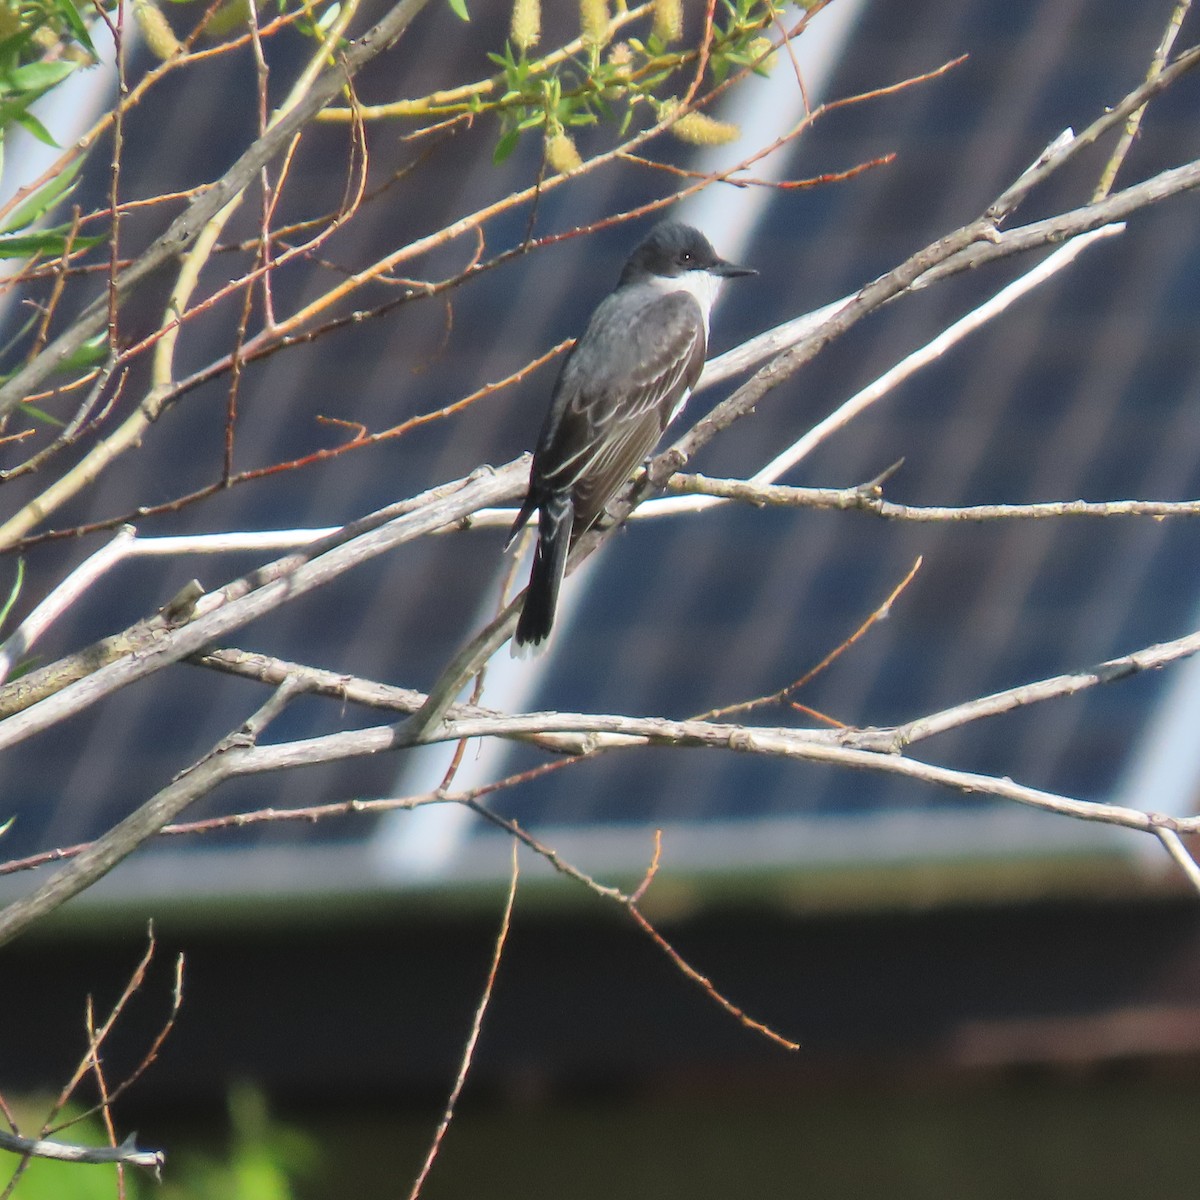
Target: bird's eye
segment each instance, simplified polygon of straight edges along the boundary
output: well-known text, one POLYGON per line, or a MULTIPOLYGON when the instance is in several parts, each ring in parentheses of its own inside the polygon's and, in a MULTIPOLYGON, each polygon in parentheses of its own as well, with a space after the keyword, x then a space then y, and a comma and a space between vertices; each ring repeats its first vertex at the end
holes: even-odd
POLYGON ((680 261, 683 263, 690 263, 693 257, 691 251, 682 251, 680 257, 680 261))

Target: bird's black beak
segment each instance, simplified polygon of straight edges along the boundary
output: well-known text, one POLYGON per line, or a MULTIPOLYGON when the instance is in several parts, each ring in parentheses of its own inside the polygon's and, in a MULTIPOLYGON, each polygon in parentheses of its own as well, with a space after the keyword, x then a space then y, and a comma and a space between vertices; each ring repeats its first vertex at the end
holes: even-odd
POLYGON ((759 274, 756 269, 736 265, 719 258, 709 269, 711 273, 719 277, 728 278, 751 276, 759 274))

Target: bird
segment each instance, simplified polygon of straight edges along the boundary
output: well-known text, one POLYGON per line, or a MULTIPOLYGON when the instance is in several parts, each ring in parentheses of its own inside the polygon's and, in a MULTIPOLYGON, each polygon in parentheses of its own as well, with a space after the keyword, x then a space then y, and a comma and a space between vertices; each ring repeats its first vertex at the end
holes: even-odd
POLYGON ((614 290, 602 300, 562 365, 535 448, 527 492, 504 546, 506 552, 536 511, 538 536, 530 578, 510 652, 517 658, 543 650, 553 626, 559 590, 570 546, 599 519, 611 499, 631 477, 684 406, 702 370, 706 356, 710 313, 724 280, 758 273, 720 258, 703 232, 681 222, 658 223, 628 256, 614 290))

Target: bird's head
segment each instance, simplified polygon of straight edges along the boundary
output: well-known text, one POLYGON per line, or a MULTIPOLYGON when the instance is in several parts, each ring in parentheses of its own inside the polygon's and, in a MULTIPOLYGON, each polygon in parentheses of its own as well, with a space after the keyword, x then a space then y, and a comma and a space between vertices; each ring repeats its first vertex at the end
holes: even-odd
POLYGON ((758 274, 754 269, 735 265, 721 258, 706 237, 698 230, 686 224, 672 221, 658 224, 632 253, 626 263, 620 281, 622 285, 652 277, 677 279, 694 272, 707 274, 721 279, 758 274))

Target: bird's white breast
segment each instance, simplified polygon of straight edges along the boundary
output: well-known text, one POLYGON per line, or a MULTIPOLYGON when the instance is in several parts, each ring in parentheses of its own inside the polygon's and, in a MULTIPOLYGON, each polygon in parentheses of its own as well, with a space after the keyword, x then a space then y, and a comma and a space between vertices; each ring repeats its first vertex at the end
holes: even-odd
POLYGON ((710 314, 724 279, 706 271, 692 270, 673 277, 661 276, 651 276, 645 281, 647 285, 663 295, 684 291, 689 293, 697 300, 703 317, 706 340, 708 334, 710 314))

